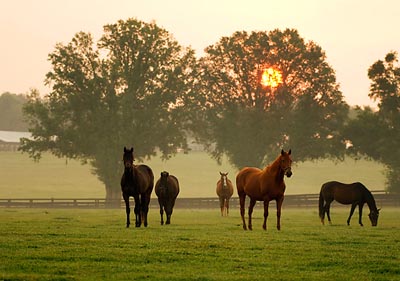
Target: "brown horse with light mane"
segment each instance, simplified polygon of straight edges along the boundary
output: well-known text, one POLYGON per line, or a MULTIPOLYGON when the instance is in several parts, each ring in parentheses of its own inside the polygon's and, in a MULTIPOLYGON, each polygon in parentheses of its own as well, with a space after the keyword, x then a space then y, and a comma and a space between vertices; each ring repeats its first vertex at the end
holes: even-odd
POLYGON ((233 186, 231 180, 229 180, 227 176, 229 174, 220 172, 220 174, 221 178, 218 180, 217 185, 216 192, 219 198, 220 205, 221 211, 221 216, 228 216, 229 212, 229 201, 233 194, 233 186))
POLYGON ((284 198, 285 187, 284 176, 291 177, 292 173, 291 168, 292 161, 291 156, 291 149, 287 153, 282 149, 280 154, 273 163, 267 166, 263 170, 253 167, 245 167, 237 174, 236 181, 237 189, 240 201, 240 212, 243 223, 243 230, 247 229, 245 221, 245 203, 246 195, 250 197, 250 203, 248 211, 249 220, 248 221, 248 226, 249 230, 252 230, 252 214, 256 201, 264 201, 264 216, 263 229, 267 230, 268 205, 271 200, 276 200, 277 212, 277 229, 280 230, 280 225, 281 209, 284 198))

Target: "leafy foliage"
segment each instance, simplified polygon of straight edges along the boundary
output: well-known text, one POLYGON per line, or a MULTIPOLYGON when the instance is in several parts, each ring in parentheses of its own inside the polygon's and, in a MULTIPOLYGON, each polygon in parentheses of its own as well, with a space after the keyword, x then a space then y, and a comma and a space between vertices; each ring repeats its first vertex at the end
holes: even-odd
POLYGON ((195 60, 193 51, 180 46, 167 31, 153 23, 149 24, 133 19, 104 26, 104 34, 95 46, 91 34, 80 32, 67 45, 57 44, 54 52, 48 56, 53 68, 46 76, 46 82, 52 86, 52 91, 42 100, 36 91, 32 91, 29 101, 24 110, 31 121, 31 129, 34 139, 23 141, 22 150, 30 153, 35 159, 39 159, 42 152, 49 150, 56 155, 79 159, 90 162, 99 178, 106 185, 107 197, 120 198, 118 181, 121 174, 122 147, 126 146, 135 146, 135 157, 140 160, 155 155, 157 150, 161 151, 164 158, 168 158, 180 148, 187 148, 186 142, 184 105, 189 101, 191 77, 195 60))
POLYGON ((236 167, 252 165, 259 166, 273 160, 283 147, 292 147, 297 160, 314 159, 324 157, 342 158, 345 152, 344 139, 341 134, 341 129, 347 117, 348 108, 338 87, 333 70, 326 61, 326 55, 318 45, 313 42, 305 42, 295 29, 287 29, 268 32, 236 32, 230 37, 223 37, 220 41, 206 49, 206 55, 200 61, 202 71, 200 77, 202 85, 202 92, 205 98, 203 105, 203 130, 198 131, 198 138, 207 143, 209 150, 216 159, 220 159, 225 153, 236 167), (276 88, 264 86, 260 83, 263 71, 270 66, 281 72, 283 83, 276 88))
POLYGON ((359 107, 357 118, 351 120, 346 128, 346 135, 351 141, 353 145, 351 149, 352 153, 356 155, 360 155, 369 157, 386 165, 387 167, 387 186, 390 191, 400 192, 400 153, 397 147, 400 142, 400 66, 398 62, 398 54, 395 52, 390 52, 386 55, 384 60, 378 60, 369 68, 368 73, 371 83, 369 96, 373 99, 378 101, 378 111, 373 111, 370 107, 363 110, 359 107))
POLYGON ((11 131, 19 131, 23 132, 28 130, 28 125, 25 121, 22 114, 22 106, 26 103, 27 99, 24 95, 18 95, 7 92, 0 95, 0 130, 11 131))

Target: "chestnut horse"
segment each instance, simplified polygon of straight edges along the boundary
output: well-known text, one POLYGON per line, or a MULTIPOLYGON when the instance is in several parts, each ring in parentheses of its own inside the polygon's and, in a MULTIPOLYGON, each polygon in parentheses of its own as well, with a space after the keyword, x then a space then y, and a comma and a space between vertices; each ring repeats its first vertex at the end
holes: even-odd
POLYGON ((351 204, 350 214, 347 220, 347 225, 350 225, 350 220, 352 216, 357 205, 358 205, 359 209, 359 224, 363 227, 362 220, 362 208, 366 202, 370 210, 369 218, 371 222, 372 226, 377 226, 379 213, 379 209, 377 209, 375 201, 373 196, 369 190, 361 183, 359 182, 348 184, 341 183, 336 181, 330 181, 322 185, 319 198, 319 214, 322 224, 324 224, 324 218, 326 212, 328 219, 329 223, 331 223, 330 212, 330 205, 332 202, 334 200, 342 204, 351 204))
POLYGON ((217 183, 216 192, 219 198, 221 212, 221 216, 225 216, 224 215, 228 216, 229 212, 229 201, 233 194, 233 187, 232 183, 227 177, 228 173, 224 173, 220 172, 220 174, 221 178, 219 179, 217 183))
POLYGON ((176 199, 180 191, 178 179, 174 176, 165 171, 161 172, 161 173, 160 179, 156 183, 155 188, 155 192, 158 198, 159 205, 160 207, 161 225, 165 224, 164 223, 163 215, 164 209, 166 214, 166 224, 170 224, 171 217, 176 199))
POLYGON ((146 165, 133 165, 134 158, 133 153, 133 148, 127 150, 124 146, 123 163, 124 161, 124 172, 121 179, 121 188, 126 207, 126 227, 128 228, 130 224, 130 213, 129 198, 130 196, 134 197, 135 205, 134 209, 135 217, 135 226, 140 227, 143 220, 145 228, 148 224, 147 217, 151 195, 154 183, 154 176, 151 168, 146 165))
POLYGON ((284 176, 291 177, 292 174, 291 167, 292 162, 291 157, 291 149, 287 153, 282 149, 280 154, 273 163, 267 166, 263 170, 253 167, 245 167, 237 174, 236 181, 237 189, 240 201, 240 212, 243 223, 243 229, 246 230, 245 215, 245 203, 246 195, 250 197, 250 203, 248 211, 249 220, 248 221, 248 226, 249 230, 252 230, 252 214, 256 201, 264 201, 264 216, 263 229, 267 230, 268 205, 271 200, 276 200, 277 212, 277 229, 280 230, 280 225, 281 209, 284 198, 285 187, 284 176))

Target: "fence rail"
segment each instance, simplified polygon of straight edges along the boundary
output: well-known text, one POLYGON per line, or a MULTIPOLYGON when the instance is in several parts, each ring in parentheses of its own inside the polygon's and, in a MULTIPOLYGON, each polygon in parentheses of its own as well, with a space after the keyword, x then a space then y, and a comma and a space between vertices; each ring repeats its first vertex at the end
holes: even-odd
MULTIPOLYGON (((0 198, 0 207, 7 208, 121 208, 125 207, 123 200, 119 200, 116 202, 110 202, 100 198, 24 198, 4 199, 0 198)), ((283 208, 317 208, 319 198, 319 194, 304 194, 300 195, 285 195, 285 199, 283 204, 283 208)), ((198 209, 207 208, 219 208, 219 201, 217 197, 213 198, 180 198, 178 197, 174 208, 198 209)), ((378 207, 387 206, 400 207, 400 194, 390 194, 384 191, 372 191, 378 207)), ((239 201, 237 196, 230 199, 230 208, 239 208, 239 201)), ((152 198, 150 204, 150 208, 158 208, 158 203, 157 198, 152 198)), ((263 206, 258 202, 255 208, 263 206)), ((271 205, 274 204, 272 200, 271 205)))

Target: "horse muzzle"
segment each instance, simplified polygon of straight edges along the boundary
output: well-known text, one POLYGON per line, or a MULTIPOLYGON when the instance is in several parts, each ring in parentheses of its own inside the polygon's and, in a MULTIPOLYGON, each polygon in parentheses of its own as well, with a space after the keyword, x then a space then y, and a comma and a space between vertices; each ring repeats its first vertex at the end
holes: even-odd
POLYGON ((292 175, 292 172, 290 167, 286 169, 285 170, 285 174, 289 179, 292 175))

